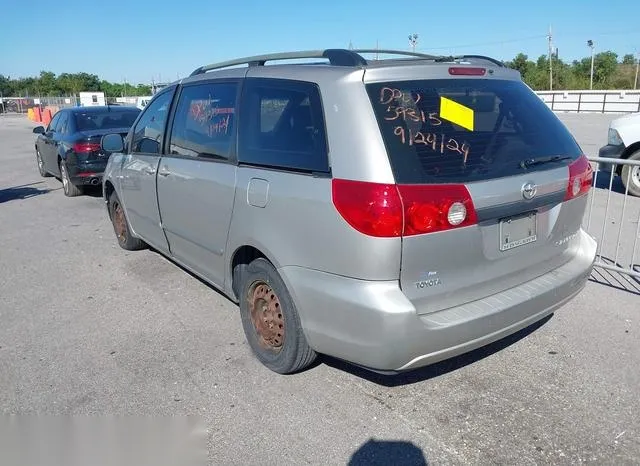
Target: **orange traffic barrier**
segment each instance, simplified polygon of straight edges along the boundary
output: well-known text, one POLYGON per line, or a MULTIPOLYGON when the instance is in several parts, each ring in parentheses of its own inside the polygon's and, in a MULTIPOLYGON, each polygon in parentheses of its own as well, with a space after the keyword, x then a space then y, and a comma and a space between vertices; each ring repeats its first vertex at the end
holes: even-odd
POLYGON ((34 112, 33 108, 29 108, 27 113, 28 119, 33 121, 35 118, 34 112))
POLYGON ((46 108, 43 113, 42 118, 42 122, 46 125, 47 125, 51 122, 52 116, 51 110, 47 108, 46 108))
POLYGON ((35 121, 38 122, 42 122, 42 113, 40 107, 34 107, 34 113, 35 121))

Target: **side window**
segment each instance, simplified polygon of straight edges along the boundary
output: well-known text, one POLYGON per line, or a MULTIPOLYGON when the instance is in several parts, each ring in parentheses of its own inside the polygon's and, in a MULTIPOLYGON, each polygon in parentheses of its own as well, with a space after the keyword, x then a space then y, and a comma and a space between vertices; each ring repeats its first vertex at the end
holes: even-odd
POLYGON ((322 172, 329 172, 324 116, 318 87, 313 83, 285 80, 263 79, 247 79, 242 98, 238 145, 238 158, 241 163, 245 163, 287 169, 322 172))
POLYGON ((157 96, 155 100, 146 107, 135 127, 132 138, 131 152, 156 154, 160 154, 166 119, 168 115, 173 91, 169 91, 157 96))
POLYGON ((57 130, 57 126, 60 120, 62 114, 61 112, 57 112, 53 117, 49 124, 47 128, 47 132, 52 131, 52 132, 56 132, 57 130))
POLYGON ((237 83, 208 83, 183 87, 177 106, 170 141, 170 154, 225 159, 229 157, 235 133, 235 110, 237 91, 237 83))
POLYGON ((59 133, 63 134, 67 134, 68 122, 68 112, 63 112, 60 118, 60 119, 57 124, 57 129, 55 130, 59 133))

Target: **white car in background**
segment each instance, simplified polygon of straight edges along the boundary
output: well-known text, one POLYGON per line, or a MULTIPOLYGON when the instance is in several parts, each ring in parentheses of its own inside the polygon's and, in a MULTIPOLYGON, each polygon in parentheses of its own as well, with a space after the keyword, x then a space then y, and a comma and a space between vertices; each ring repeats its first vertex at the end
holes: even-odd
MULTIPOLYGON (((623 116, 616 119, 611 122, 609 128, 607 145, 603 146, 599 151, 599 157, 626 159, 640 162, 640 113, 635 113, 623 116)), ((615 172, 620 175, 623 183, 628 190, 630 194, 640 197, 640 166, 620 165, 614 165, 615 172)), ((610 171, 612 166, 608 164, 601 164, 601 170, 610 171)))

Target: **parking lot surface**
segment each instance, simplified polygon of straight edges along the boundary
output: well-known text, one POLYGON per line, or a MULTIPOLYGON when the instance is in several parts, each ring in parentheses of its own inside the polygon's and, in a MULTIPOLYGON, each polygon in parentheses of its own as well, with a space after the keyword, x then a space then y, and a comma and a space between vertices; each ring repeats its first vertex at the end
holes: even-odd
MULTIPOLYGON (((237 307, 201 281, 152 251, 127 252, 119 248, 98 191, 79 198, 65 198, 59 180, 39 177, 34 154, 33 124, 23 117, 0 115, 0 408, 1 414, 198 415, 207 428, 210 463, 227 465, 382 464, 456 464, 637 464, 640 460, 640 283, 597 272, 579 296, 539 325, 473 353, 420 370, 396 376, 376 375, 325 357, 313 369, 291 376, 275 375, 256 361, 245 343, 237 307)), ((609 115, 560 115, 588 155, 594 155, 605 142, 609 115)))

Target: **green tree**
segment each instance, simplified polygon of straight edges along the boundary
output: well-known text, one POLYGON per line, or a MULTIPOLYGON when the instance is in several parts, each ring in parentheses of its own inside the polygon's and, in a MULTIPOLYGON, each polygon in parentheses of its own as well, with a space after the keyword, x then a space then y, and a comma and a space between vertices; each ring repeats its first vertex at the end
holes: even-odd
POLYGON ((45 96, 60 95, 61 90, 58 85, 55 73, 48 71, 41 71, 36 84, 39 94, 45 96))
POLYGON ((631 65, 635 64, 635 58, 633 54, 625 54, 623 58, 622 63, 624 65, 631 65))
POLYGON ((594 61, 594 87, 596 82, 599 88, 603 89, 608 87, 616 71, 618 63, 618 55, 610 51, 595 54, 594 61))

